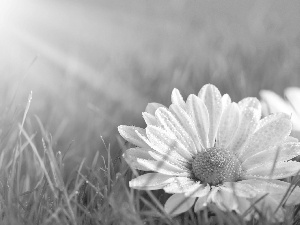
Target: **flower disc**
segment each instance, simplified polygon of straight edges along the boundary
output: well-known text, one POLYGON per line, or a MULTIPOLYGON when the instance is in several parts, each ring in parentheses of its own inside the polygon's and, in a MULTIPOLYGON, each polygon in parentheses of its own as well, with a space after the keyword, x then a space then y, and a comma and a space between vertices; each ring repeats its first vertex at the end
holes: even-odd
POLYGON ((192 163, 192 168, 195 178, 203 182, 212 185, 216 185, 224 183, 222 182, 234 181, 238 180, 241 176, 242 170, 240 163, 234 154, 224 149, 212 147, 208 149, 197 154, 192 163))

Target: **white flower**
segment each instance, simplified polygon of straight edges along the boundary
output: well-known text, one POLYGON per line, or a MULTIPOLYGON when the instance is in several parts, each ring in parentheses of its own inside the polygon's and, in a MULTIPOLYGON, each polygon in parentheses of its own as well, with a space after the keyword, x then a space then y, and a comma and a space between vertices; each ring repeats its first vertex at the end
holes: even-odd
MULTIPOLYGON (((246 98, 237 103, 231 101, 230 97, 226 94, 222 96, 215 86, 208 84, 201 89, 198 95, 190 95, 185 103, 177 88, 173 90, 171 98, 172 102, 169 108, 157 103, 150 103, 143 114, 147 127, 144 129, 131 126, 118 126, 119 132, 123 138, 138 147, 126 150, 124 157, 131 167, 139 170, 152 171, 131 180, 129 184, 131 188, 152 190, 161 189, 173 194, 165 204, 165 210, 172 215, 176 215, 186 211, 193 206, 195 213, 210 204, 215 204, 223 211, 233 211, 242 214, 258 199, 266 195, 257 205, 258 210, 271 209, 270 218, 291 184, 277 180, 295 175, 300 169, 300 163, 290 160, 300 154, 300 145, 295 138, 290 137, 291 128, 290 115, 279 113, 268 116, 261 120, 261 103, 255 98, 246 98)), ((294 191, 286 200, 286 205, 298 204, 300 200, 300 188, 294 186, 294 191)), ((275 214, 275 219, 281 220, 284 208, 280 207, 275 214)))

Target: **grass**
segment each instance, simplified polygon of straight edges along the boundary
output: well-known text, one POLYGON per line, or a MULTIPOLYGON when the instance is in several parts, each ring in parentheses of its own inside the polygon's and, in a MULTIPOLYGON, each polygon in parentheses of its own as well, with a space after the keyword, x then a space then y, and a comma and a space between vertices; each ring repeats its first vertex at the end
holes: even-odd
MULTIPOLYGON (((132 171, 122 158, 111 158, 111 148, 102 138, 102 143, 106 153, 106 157, 98 152, 94 155, 92 163, 84 167, 84 158, 72 171, 68 171, 67 179, 64 179, 64 165, 66 161, 65 155, 67 152, 54 151, 51 134, 46 131, 38 117, 34 118, 39 125, 39 131, 42 137, 43 152, 36 149, 35 140, 36 133, 30 134, 24 129, 31 99, 31 94, 24 111, 15 114, 8 126, 3 127, 1 143, 2 151, 0 157, 0 175, 1 179, 0 192, 0 224, 76 224, 80 225, 87 224, 174 224, 208 224, 271 224, 262 213, 258 219, 254 219, 248 223, 243 220, 243 216, 232 213, 223 212, 212 205, 205 210, 196 214, 191 210, 179 216, 172 218, 164 212, 162 203, 170 196, 162 191, 139 191, 127 188, 129 180, 138 175, 138 171, 132 171), (101 163, 104 167, 98 167, 101 163)), ((285 224, 296 224, 300 222, 297 216, 300 207, 287 208, 285 224)), ((124 151, 131 146, 119 138, 120 148, 124 151)), ((296 183, 297 179, 292 179, 290 183, 296 183)), ((9 116, 9 109, 4 115, 9 116)))
MULTIPOLYGON (((168 3, 149 3, 149 11, 145 10, 144 5, 129 1, 127 6, 121 6, 117 3, 98 3, 106 7, 102 17, 98 17, 96 3, 81 16, 79 8, 73 7, 60 8, 50 4, 49 14, 57 9, 67 12, 56 24, 52 17, 34 18, 34 13, 21 24, 30 32, 11 38, 22 42, 12 42, 9 49, 0 53, 1 66, 0 99, 0 224, 160 224, 246 224, 241 217, 232 213, 225 213, 213 207, 196 214, 191 211, 172 219, 163 211, 163 204, 169 195, 161 191, 136 191, 128 188, 128 182, 138 173, 131 170, 120 156, 130 146, 118 136, 116 126, 123 124, 145 127, 141 114, 148 102, 159 102, 169 106, 171 90, 175 87, 181 91, 184 97, 192 93, 198 93, 200 87, 207 83, 214 83, 222 93, 228 93, 235 102, 248 95, 257 97, 260 89, 270 89, 282 95, 287 86, 300 86, 300 62, 299 28, 289 27, 288 21, 282 25, 273 24, 267 11, 262 23, 247 23, 242 11, 234 22, 218 20, 213 22, 203 16, 205 9, 195 3, 179 6, 168 3), (97 21, 106 28, 107 40, 97 29, 98 24, 90 21, 97 21), (80 40, 77 32, 83 29, 92 35, 80 40), (69 29, 68 15, 74 19, 74 29, 69 29), (52 32, 58 30, 57 37, 47 35, 47 28, 52 32), (33 90, 32 100, 27 102, 29 91, 33 90), (38 29, 29 26, 29 19, 35 25, 38 29), (135 36, 138 29, 141 36, 135 36), (30 51, 37 52, 31 56, 30 51)), ((299 206, 287 209, 285 224, 300 224, 299 206)), ((261 214, 260 219, 255 219, 247 224, 270 224, 261 214)))

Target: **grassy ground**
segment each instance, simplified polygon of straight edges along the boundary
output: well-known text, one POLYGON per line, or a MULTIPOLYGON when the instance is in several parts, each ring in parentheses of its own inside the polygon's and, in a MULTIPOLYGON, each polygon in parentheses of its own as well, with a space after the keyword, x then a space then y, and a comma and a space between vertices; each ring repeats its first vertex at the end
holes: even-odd
MULTIPOLYGON (((66 1, 46 1, 42 4, 31 0, 8 26, 1 26, 0 83, 1 102, 0 121, 0 224, 144 224, 198 224, 214 224, 226 221, 230 224, 243 224, 239 217, 232 214, 226 215, 216 209, 211 209, 217 216, 207 216, 206 212, 198 215, 189 212, 178 218, 172 219, 165 215, 157 201, 164 202, 167 197, 163 192, 140 192, 128 189, 128 181, 134 176, 120 156, 127 147, 118 135, 116 127, 121 124, 145 127, 141 114, 148 102, 158 102, 168 105, 173 87, 180 89, 184 97, 199 90, 205 83, 213 83, 224 93, 228 93, 235 102, 246 96, 258 97, 259 89, 270 89, 282 95, 285 87, 300 86, 300 34, 298 26, 300 19, 297 13, 300 7, 297 2, 282 4, 268 2, 244 3, 232 1, 228 4, 197 2, 186 3, 174 2, 143 2, 129 1, 123 5, 116 1, 110 3, 91 1, 87 4, 77 1, 73 3, 66 1), (34 90, 31 103, 27 101, 30 90, 34 90)), ((262 219, 251 224, 267 224, 262 219)))

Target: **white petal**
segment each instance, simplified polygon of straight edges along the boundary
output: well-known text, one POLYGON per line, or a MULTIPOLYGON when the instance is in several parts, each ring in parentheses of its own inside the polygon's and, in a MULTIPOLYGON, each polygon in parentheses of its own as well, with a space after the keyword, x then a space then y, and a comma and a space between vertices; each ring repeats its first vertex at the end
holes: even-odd
POLYGON ((267 116, 260 120, 257 126, 255 131, 259 130, 259 129, 268 124, 279 119, 290 119, 290 115, 289 114, 278 112, 280 113, 275 113, 267 116))
POLYGON ((199 183, 201 182, 196 182, 194 185, 189 188, 190 189, 185 192, 186 197, 187 196, 192 197, 197 197, 202 198, 200 197, 207 196, 209 194, 210 190, 210 186, 207 184, 208 185, 202 184, 199 183))
POLYGON ((173 182, 164 187, 164 191, 168 193, 184 193, 189 190, 190 187, 195 184, 195 181, 187 177, 176 177, 173 182))
POLYGON ((174 177, 172 176, 162 174, 158 173, 148 173, 143 175, 136 177, 138 178, 133 179, 129 182, 129 186, 132 188, 146 190, 154 190, 161 189, 168 184, 174 180, 174 177))
POLYGON ((240 116, 240 121, 239 126, 234 136, 232 141, 229 145, 228 149, 229 149, 237 155, 239 155, 240 152, 245 143, 249 138, 254 131, 256 127, 259 120, 260 115, 258 114, 256 109, 250 108, 251 109, 247 109, 249 108, 242 110, 240 116))
POLYGON ((187 112, 177 105, 172 104, 170 107, 171 112, 173 113, 181 124, 184 129, 185 129, 192 139, 196 147, 196 150, 199 151, 203 148, 201 142, 200 137, 198 136, 196 128, 191 118, 187 113, 187 112))
MULTIPOLYGON (((278 199, 284 199, 284 205, 288 205, 286 206, 292 205, 296 205, 300 204, 300 190, 299 186, 292 186, 294 187, 290 188, 287 195, 282 195, 282 193, 276 195, 275 193, 274 196, 274 197, 278 199)), ((286 192, 283 193, 286 194, 286 192)))
POLYGON ((297 174, 299 172, 300 168, 300 163, 298 162, 293 161, 289 161, 287 162, 283 162, 277 163, 275 164, 275 168, 273 168, 274 166, 273 164, 269 164, 250 169, 246 170, 245 173, 244 177, 247 179, 253 179, 257 178, 270 179, 270 178, 275 179, 281 179, 293 176, 297 174))
MULTIPOLYGON (((238 186, 236 187, 240 190, 233 191, 233 189, 223 185, 215 189, 214 192, 210 197, 211 201, 215 203, 218 207, 219 208, 224 211, 235 211, 239 213, 243 213, 250 207, 250 203, 247 201, 247 197, 242 197, 244 196, 248 196, 245 192, 247 190, 241 190, 243 189, 241 185, 238 187, 238 186)), ((253 195, 253 190, 251 190, 251 191, 253 195)), ((252 197, 254 197, 252 195, 248 195, 252 197)))
POLYGON ((174 88, 171 95, 171 99, 172 103, 177 105, 184 109, 185 109, 185 103, 182 96, 179 91, 178 89, 174 88))
POLYGON ((186 168, 186 169, 190 168, 191 165, 189 161, 184 158, 176 152, 171 152, 168 154, 161 154, 157 152, 153 151, 148 151, 149 155, 154 159, 158 161, 167 161, 180 167, 186 168))
MULTIPOLYGON (((156 145, 150 142, 147 137, 144 136, 144 134, 142 134, 137 131, 136 130, 137 135, 149 146, 154 150, 158 151, 156 155, 154 151, 150 151, 148 152, 154 159, 159 160, 160 160, 163 158, 168 158, 169 161, 174 164, 181 167, 187 168, 187 166, 185 162, 190 162, 190 160, 186 159, 179 154, 178 153, 177 151, 171 151, 168 146, 165 146, 165 149, 164 148, 163 150, 161 145, 156 145), (166 150, 167 152, 167 154, 166 155, 166 150), (168 149, 168 152, 167 150, 166 149, 168 149)), ((149 170, 148 168, 147 170, 149 170)))
POLYGON ((286 88, 285 93, 285 94, 287 98, 298 114, 299 117, 300 109, 300 88, 296 87, 288 87, 290 88, 286 88))
POLYGON ((220 186, 211 186, 211 189, 207 197, 207 201, 208 203, 213 202, 215 202, 215 199, 218 192, 219 192, 220 186))
POLYGON ((208 137, 210 146, 214 146, 216 135, 218 128, 222 112, 222 104, 221 95, 219 91, 214 85, 208 84, 204 86, 203 86, 199 92, 198 96, 203 100, 207 108, 210 119, 210 124, 209 135, 208 137))
POLYGON ((223 189, 226 189, 227 187, 228 191, 230 191, 235 195, 241 197, 248 198, 252 198, 256 196, 257 192, 255 188, 254 188, 250 185, 246 183, 236 182, 226 182, 222 185, 223 189))
POLYGON ((229 95, 227 94, 225 94, 223 95, 221 101, 222 99, 222 104, 223 110, 223 112, 225 108, 231 103, 231 99, 229 95))
POLYGON ((161 107, 165 107, 165 106, 159 103, 148 103, 148 105, 146 107, 145 111, 151 114, 151 115, 155 115, 155 111, 159 108, 161 107))
POLYGON ((139 163, 143 166, 144 166, 150 170, 160 173, 168 175, 185 176, 191 176, 190 171, 189 171, 171 163, 166 161, 159 161, 151 160, 139 159, 138 157, 137 162, 139 163))
MULTIPOLYGON (((222 200, 219 195, 220 190, 220 186, 211 186, 211 190, 208 195, 206 200, 208 204, 209 203, 214 203, 218 205, 218 207, 220 206, 217 204, 221 203, 219 202, 222 201, 222 200)), ((222 207, 221 209, 223 210, 224 208, 222 207)))
POLYGON ((174 216, 182 213, 187 211, 191 208, 194 203, 196 198, 188 197, 186 197, 182 194, 174 194, 167 200, 164 207, 166 212, 172 216, 174 216))
POLYGON ((281 207, 277 210, 280 200, 270 195, 267 195, 262 198, 262 196, 259 196, 255 198, 251 199, 248 200, 253 204, 255 203, 254 207, 261 213, 261 215, 265 217, 268 221, 273 222, 282 222, 284 219, 284 212, 282 207, 281 207))
POLYGON ((226 107, 223 112, 220 123, 217 136, 217 147, 222 148, 227 148, 239 125, 240 116, 240 112, 238 107, 236 103, 233 102, 226 107))
POLYGON ((268 180, 262 179, 251 179, 247 180, 244 180, 237 182, 241 184, 246 184, 251 186, 259 192, 264 193, 276 194, 280 193, 285 192, 290 184, 286 182, 277 180, 273 180, 267 179, 268 180))
MULTIPOLYGON (((261 115, 261 105, 260 101, 257 98, 251 97, 250 97, 242 99, 239 103, 238 101, 238 104, 241 110, 245 110, 246 108, 246 110, 250 108, 255 109, 259 115, 261 115)), ((259 117, 260 120, 260 116, 259 117)))
POLYGON ((162 154, 168 154, 174 151, 181 155, 183 157, 191 161, 193 156, 191 152, 177 139, 175 135, 162 129, 158 127, 152 126, 147 126, 146 131, 147 136, 152 145, 151 147, 153 146, 155 150, 162 154))
POLYGON ((207 201, 207 195, 204 195, 204 196, 197 198, 197 200, 194 207, 194 212, 197 212, 205 208, 206 207, 208 202, 207 201))
POLYGON ((267 149, 272 146, 279 144, 285 140, 289 135, 291 131, 292 126, 290 120, 285 118, 283 118, 279 115, 277 118, 265 124, 254 133, 249 140, 247 144, 243 149, 241 153, 239 158, 243 161, 248 157, 249 157, 259 152, 267 149))
POLYGON ((300 131, 300 94, 300 88, 294 87, 290 87, 285 90, 285 94, 287 98, 291 104, 293 109, 296 109, 290 112, 293 114, 291 119, 293 124, 293 130, 300 131))
POLYGON ((145 121, 147 125, 159 126, 159 125, 158 121, 157 121, 155 116, 149 113, 145 112, 142 113, 142 114, 145 121))
POLYGON ((237 196, 236 196, 227 188, 225 188, 221 186, 218 192, 216 192, 215 197, 214 195, 213 201, 218 207, 220 209, 224 211, 229 211, 236 210, 238 207, 237 196))
POLYGON ((147 147, 151 147, 153 150, 154 148, 153 144, 149 141, 146 135, 146 131, 144 128, 142 131, 138 130, 135 130, 136 135, 145 143, 146 143, 147 147))
POLYGON ((261 101, 262 110, 262 114, 263 116, 267 116, 267 115, 271 114, 269 107, 265 101, 261 101))
POLYGON ((298 132, 299 135, 300 129, 300 113, 296 113, 298 114, 292 114, 291 117, 291 121, 293 125, 293 131, 298 132))
MULTIPOLYGON (((241 197, 237 198, 238 207, 235 211, 240 214, 242 215, 242 214, 246 213, 249 208, 250 208, 251 204, 247 198, 246 198, 241 197)), ((245 215, 244 219, 247 221, 249 221, 251 218, 252 217, 250 212, 252 211, 248 210, 251 211, 245 215)))
POLYGON ((138 148, 131 148, 125 151, 125 152, 123 155, 124 158, 127 163, 133 168, 140 170, 148 171, 149 169, 141 165, 137 162, 137 158, 145 159, 149 160, 153 160, 153 158, 149 155, 148 151, 152 149, 146 148, 140 148, 136 147, 138 148))
POLYGON ((185 177, 176 177, 173 182, 164 187, 165 192, 170 193, 185 193, 183 194, 187 197, 201 197, 206 196, 209 192, 210 190, 209 185, 200 184, 200 182, 196 182, 189 178, 185 177))
POLYGON ((244 180, 239 182, 241 183, 248 184, 254 188, 262 194, 266 194, 267 193, 268 195, 277 196, 278 201, 281 201, 283 197, 287 197, 284 199, 286 200, 285 204, 288 205, 295 205, 300 203, 300 190, 299 186, 296 186, 287 182, 282 181, 278 180, 272 180, 256 179, 252 179, 250 180, 244 180), (288 190, 288 194, 289 195, 285 196, 287 192, 288 190))
POLYGON ((196 147, 192 139, 188 133, 180 123, 176 117, 169 110, 165 108, 161 108, 156 111, 155 115, 157 119, 163 126, 166 131, 175 135, 178 140, 187 147, 187 149, 191 154, 195 154, 197 152, 196 147))
MULTIPOLYGON (((291 115, 291 119, 293 126, 293 130, 298 131, 300 131, 300 117, 294 109, 293 107, 294 107, 295 105, 291 102, 293 101, 292 99, 290 103, 294 106, 292 107, 290 104, 288 104, 288 102, 283 100, 280 96, 275 93, 271 91, 266 90, 262 90, 260 93, 262 99, 268 106, 270 113, 281 112, 291 115)), ((290 100, 288 96, 289 96, 287 89, 286 90, 286 94, 288 99, 290 100)))
POLYGON ((209 146, 208 139, 209 128, 210 124, 208 111, 204 103, 201 99, 194 95, 189 95, 186 105, 187 105, 187 111, 194 123, 199 137, 200 137, 202 145, 206 148, 210 147, 209 146))
POLYGON ((143 147, 145 148, 149 147, 146 142, 142 139, 141 139, 139 135, 137 135, 136 131, 137 131, 142 134, 145 134, 145 130, 141 128, 132 126, 119 125, 121 126, 118 126, 118 130, 121 136, 126 140, 135 145, 139 147, 143 147))
POLYGON ((299 140, 297 138, 290 136, 288 136, 285 141, 286 142, 298 142, 299 140))
POLYGON ((291 103, 298 113, 299 111, 300 113, 300 98, 299 100, 300 92, 300 88, 298 87, 289 87, 285 89, 285 92, 284 92, 287 98, 291 103))
POLYGON ((300 187, 298 186, 294 186, 290 189, 289 194, 287 197, 287 199, 285 203, 287 205, 296 205, 300 204, 300 187))
MULTIPOLYGON (((236 193, 232 192, 232 190, 223 186, 221 186, 218 192, 216 192, 213 202, 215 202, 218 207, 222 210, 225 211, 236 211, 236 212, 241 214, 245 213, 248 208, 249 210, 250 205, 251 205, 247 198, 238 196, 237 197, 236 193)), ((250 219, 250 216, 246 216, 246 219, 250 219)))
POLYGON ((257 153, 248 158, 246 158, 244 162, 242 164, 243 168, 248 169, 254 168, 259 166, 263 166, 268 164, 272 164, 276 161, 277 162, 281 162, 289 160, 299 155, 300 155, 300 143, 290 142, 289 143, 285 143, 279 146, 272 147, 266 150, 257 153))
POLYGON ((266 102, 269 108, 270 113, 283 112, 287 114, 290 114, 294 111, 291 106, 278 95, 275 93, 271 91, 267 90, 261 90, 260 93, 259 93, 263 101, 266 102))

